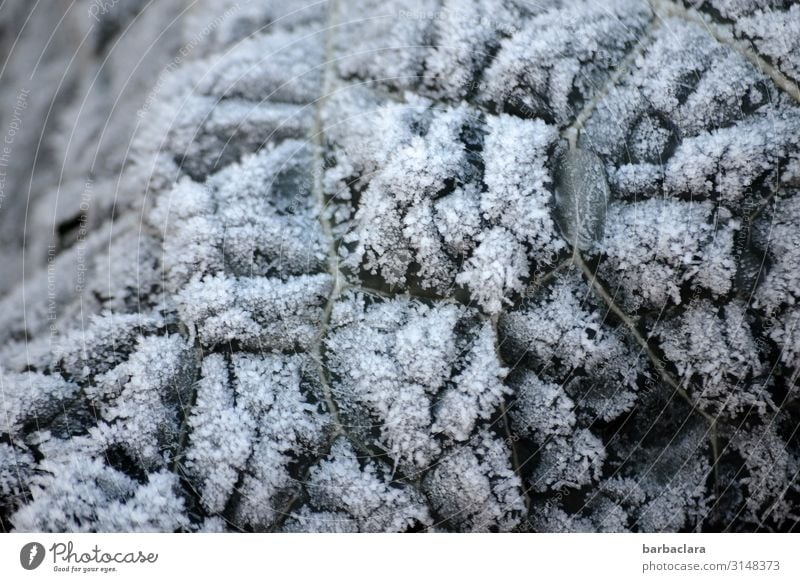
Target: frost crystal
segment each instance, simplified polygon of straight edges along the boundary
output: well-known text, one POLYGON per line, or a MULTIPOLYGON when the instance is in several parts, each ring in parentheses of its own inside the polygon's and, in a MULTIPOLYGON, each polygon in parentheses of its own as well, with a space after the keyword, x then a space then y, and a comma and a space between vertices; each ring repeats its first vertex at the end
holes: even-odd
POLYGON ((749 325, 746 313, 741 303, 734 302, 725 307, 720 315, 716 317, 714 307, 707 301, 699 301, 688 306, 684 315, 673 325, 668 325, 659 331, 662 338, 661 346, 667 359, 675 365, 679 376, 690 387, 690 391, 699 405, 715 416, 748 412, 765 413, 770 400, 760 377, 764 371, 749 325))
POLYGON ((716 211, 711 203, 647 200, 636 204, 614 203, 609 207, 604 241, 597 249, 604 254, 599 273, 621 288, 624 300, 634 308, 644 305, 660 308, 669 302, 680 305, 683 301, 681 291, 685 285, 692 289, 706 289, 717 297, 730 291, 736 267, 732 254, 735 234, 740 224, 724 209, 716 211))
POLYGON ((503 447, 502 442, 484 431, 477 434, 470 446, 459 446, 445 456, 429 473, 422 484, 430 499, 436 514, 460 530, 476 532, 487 531, 509 531, 518 524, 524 506, 519 479, 510 466, 507 452, 503 447))

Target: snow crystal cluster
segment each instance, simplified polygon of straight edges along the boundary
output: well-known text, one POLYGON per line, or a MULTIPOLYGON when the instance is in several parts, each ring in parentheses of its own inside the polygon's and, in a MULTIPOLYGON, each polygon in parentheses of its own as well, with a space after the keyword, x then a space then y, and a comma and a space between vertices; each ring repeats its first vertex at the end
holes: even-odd
MULTIPOLYGON (((785 0, 591 1, 443 0, 202 2, 180 19, 187 50, 147 94, 122 162, 105 170, 89 209, 57 211, 53 255, 39 254, 40 270, 0 297, 0 529, 23 531, 277 531, 293 532, 518 531, 776 531, 796 528, 800 519, 800 100, 800 9, 785 0)), ((104 15, 112 32, 144 8, 104 15)), ((70 129, 58 124, 50 139, 65 149, 70 129)), ((57 178, 42 175, 40 183, 58 193, 57 178)), ((49 193, 35 205, 41 221, 49 193)))

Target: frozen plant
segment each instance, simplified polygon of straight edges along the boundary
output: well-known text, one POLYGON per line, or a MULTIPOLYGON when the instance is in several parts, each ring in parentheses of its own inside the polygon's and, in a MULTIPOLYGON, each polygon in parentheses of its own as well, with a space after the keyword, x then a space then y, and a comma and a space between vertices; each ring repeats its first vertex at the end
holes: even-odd
MULTIPOLYGON (((797 426, 800 407, 800 111, 797 6, 786 0, 643 0, 522 2, 517 0, 198 1, 185 15, 163 0, 140 12, 120 8, 89 33, 79 68, 44 53, 40 78, 55 87, 63 70, 66 92, 31 91, 25 121, 41 143, 14 142, 16 172, 5 192, 30 185, 30 213, 8 196, 0 201, 0 529, 23 531, 269 531, 302 532, 513 531, 792 531, 800 524, 797 426), (153 22, 174 17, 175 36, 155 41, 153 22), (127 73, 148 46, 145 73, 127 73)), ((9 61, 1 93, 31 77, 21 56, 41 53, 37 38, 55 15, 36 9, 9 61)), ((87 25, 66 14, 52 45, 59 48, 87 25)), ((0 27, 14 30, 21 7, 9 12, 0 8, 0 27)))

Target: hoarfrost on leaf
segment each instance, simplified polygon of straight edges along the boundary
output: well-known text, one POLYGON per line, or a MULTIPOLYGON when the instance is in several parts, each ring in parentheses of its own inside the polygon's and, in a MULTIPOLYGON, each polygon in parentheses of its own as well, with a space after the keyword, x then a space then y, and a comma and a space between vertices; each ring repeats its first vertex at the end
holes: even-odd
MULTIPOLYGON (((141 15, 121 5, 108 11, 65 95, 31 90, 25 124, 56 115, 41 133, 63 166, 36 163, 36 139, 14 143, 21 162, 8 187, 33 184, 30 212, 10 197, 3 203, 0 322, 0 529, 28 531, 737 531, 797 529, 797 420, 800 359, 800 242, 800 109, 797 102, 797 7, 787 0, 693 0, 682 3, 629 0, 528 3, 517 0, 411 0, 305 4, 199 0, 187 16, 157 0, 141 15), (154 83, 126 75, 143 49, 169 63, 154 83), (81 94, 106 56, 110 96, 81 94), (162 17, 177 33, 153 45, 152 25, 162 17), (120 122, 138 105, 137 123, 120 122), (13 263, 25 248, 24 271, 13 263)), ((50 83, 73 50, 52 50, 42 57, 43 84, 50 83)), ((41 51, 36 12, 19 39, 26 55, 41 51)), ((12 55, 5 70, 22 83, 26 60, 12 55)), ((82 26, 67 26, 50 40, 58 48, 82 26)))
POLYGON ((582 250, 587 250, 597 241, 602 240, 607 208, 610 196, 604 169, 601 161, 593 152, 577 149, 571 149, 562 154, 558 168, 555 200, 557 221, 563 235, 572 247, 582 250))
POLYGON ((486 430, 481 430, 469 443, 455 445, 426 476, 423 482, 423 489, 430 499, 438 518, 444 520, 460 531, 478 532, 493 531, 510 531, 518 524, 525 507, 520 480, 511 467, 509 455, 502 441, 486 430))
POLYGON ((360 458, 346 440, 340 439, 333 444, 329 456, 311 469, 308 484, 312 505, 318 512, 306 506, 299 512, 289 518, 288 530, 313 531, 403 532, 414 527, 432 525, 432 519, 421 495, 413 488, 393 482, 388 469, 378 461, 360 458))

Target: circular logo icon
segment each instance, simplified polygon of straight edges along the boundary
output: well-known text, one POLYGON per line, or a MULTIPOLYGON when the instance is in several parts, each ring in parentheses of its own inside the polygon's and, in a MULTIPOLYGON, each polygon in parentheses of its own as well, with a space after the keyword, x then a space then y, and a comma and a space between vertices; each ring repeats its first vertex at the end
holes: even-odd
POLYGON ((23 546, 20 552, 20 562, 23 568, 27 570, 33 570, 40 566, 45 557, 45 549, 43 545, 37 542, 30 542, 23 546))

